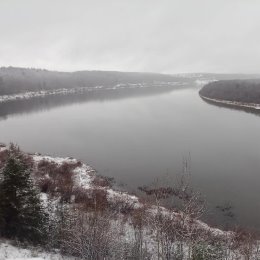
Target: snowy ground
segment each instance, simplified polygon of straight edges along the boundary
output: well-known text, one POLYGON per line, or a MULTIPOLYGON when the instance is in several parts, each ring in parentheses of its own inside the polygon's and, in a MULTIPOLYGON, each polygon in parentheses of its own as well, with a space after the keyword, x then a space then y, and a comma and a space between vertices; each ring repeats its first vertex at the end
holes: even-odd
POLYGON ((0 260, 74 260, 75 258, 70 257, 72 258, 62 256, 58 253, 52 253, 44 252, 36 248, 27 249, 21 248, 17 246, 11 245, 12 244, 8 241, 0 241, 0 260))
POLYGON ((203 99, 217 103, 218 103, 230 106, 237 107, 248 108, 253 109, 260 110, 260 104, 252 103, 246 103, 237 101, 233 101, 221 99, 217 99, 211 98, 201 95, 200 95, 203 99))
MULTIPOLYGON (((124 201, 133 205, 136 207, 140 206, 139 200, 136 196, 128 194, 127 192, 117 191, 109 187, 102 187, 94 185, 93 182, 96 172, 92 167, 86 164, 82 163, 81 164, 81 165, 76 167, 73 171, 74 175, 74 188, 78 187, 86 189, 101 189, 106 190, 108 196, 108 200, 111 201, 124 201)), ((70 164, 74 164, 78 162, 76 159, 69 157, 65 158, 57 157, 45 156, 37 154, 33 154, 32 157, 34 161, 36 164, 42 161, 45 161, 52 162, 60 166, 61 165, 65 163, 70 164)))

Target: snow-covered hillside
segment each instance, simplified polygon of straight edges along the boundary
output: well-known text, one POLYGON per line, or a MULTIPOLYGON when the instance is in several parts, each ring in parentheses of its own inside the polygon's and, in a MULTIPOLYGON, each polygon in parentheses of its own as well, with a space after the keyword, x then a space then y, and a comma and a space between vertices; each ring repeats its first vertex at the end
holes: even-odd
MULTIPOLYGON (((158 254, 162 255, 168 253, 175 255, 181 246, 183 260, 189 259, 195 250, 201 250, 200 246, 208 254, 220 254, 226 254, 225 260, 241 259, 241 250, 246 250, 249 245, 252 253, 258 245, 252 240, 248 241, 246 235, 223 231, 219 229, 211 227, 199 220, 194 198, 189 199, 184 212, 165 208, 156 201, 162 193, 167 194, 171 190, 160 188, 156 190, 147 190, 157 198, 153 201, 148 201, 126 192, 115 190, 106 178, 98 175, 96 171, 90 166, 70 157, 65 158, 55 157, 38 154, 25 154, 33 169, 33 177, 41 192, 41 197, 46 209, 55 223, 57 214, 51 209, 56 207, 61 200, 67 205, 67 209, 78 212, 73 218, 81 216, 81 209, 87 222, 84 222, 84 234, 80 234, 82 227, 77 219, 65 231, 70 233, 64 242, 66 254, 77 255, 79 251, 72 251, 76 248, 82 250, 81 241, 92 243, 91 233, 93 229, 92 223, 93 217, 92 213, 98 209, 105 213, 95 215, 94 230, 100 235, 105 247, 110 249, 113 257, 108 259, 116 259, 118 253, 121 259, 129 259, 122 258, 126 251, 130 254, 146 254, 147 258, 141 259, 158 259, 158 254), (75 243, 71 249, 70 239, 75 243)), ((44 260, 57 260, 64 259, 59 252, 53 253, 43 252, 39 249, 23 249, 3 240, 0 243, 0 260, 44 260)), ((8 147, 2 144, 0 148, 0 164, 8 157, 8 147)), ((211 258, 215 259, 225 259, 223 258, 211 258)), ((49 248, 56 248, 49 245, 49 248)))

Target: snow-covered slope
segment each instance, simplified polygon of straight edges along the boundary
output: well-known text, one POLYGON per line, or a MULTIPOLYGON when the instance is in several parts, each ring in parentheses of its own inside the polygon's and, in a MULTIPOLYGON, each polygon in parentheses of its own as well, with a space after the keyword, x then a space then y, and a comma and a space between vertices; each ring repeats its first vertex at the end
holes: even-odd
MULTIPOLYGON (((77 165, 72 169, 73 175, 74 190, 80 188, 86 190, 97 189, 102 190, 106 192, 108 201, 115 202, 123 200, 125 203, 129 203, 135 207, 140 207, 141 205, 139 201, 138 197, 137 197, 126 192, 121 191, 117 191, 113 189, 109 186, 103 185, 101 186, 95 183, 97 175, 96 171, 90 166, 84 163, 79 162, 78 160, 70 157, 65 158, 57 157, 46 156, 38 154, 31 154, 36 167, 42 162, 46 161, 52 163, 56 164, 57 166, 61 166, 65 164, 72 165, 77 165)), ((103 178, 99 176, 98 178, 103 178)))
MULTIPOLYGON (((152 204, 144 205, 137 196, 129 194, 128 192, 116 190, 109 185, 103 185, 96 181, 106 177, 98 176, 96 171, 90 166, 77 160, 77 159, 69 157, 61 158, 63 157, 54 157, 46 155, 35 153, 30 155, 34 164, 35 171, 37 172, 39 167, 43 164, 49 163, 54 165, 58 168, 68 164, 72 172, 73 190, 78 190, 79 188, 84 191, 95 190, 100 190, 105 191, 108 202, 112 203, 116 205, 123 202, 125 205, 127 204, 135 209, 144 207, 152 214, 158 210, 158 207, 152 204)), ((229 235, 230 233, 221 230, 217 228, 213 228, 205 223, 198 220, 195 220, 199 228, 207 232, 211 232, 213 234, 217 236, 229 235)), ((165 215, 170 214, 174 214, 174 217, 178 218, 182 213, 173 212, 169 213, 167 209, 161 206, 160 209, 165 215)), ((0 152, 6 151, 8 149, 3 143, 0 147, 0 152)), ((34 178, 52 178, 44 173, 44 176, 37 176, 34 178)), ((46 198, 46 195, 41 197, 46 198)))

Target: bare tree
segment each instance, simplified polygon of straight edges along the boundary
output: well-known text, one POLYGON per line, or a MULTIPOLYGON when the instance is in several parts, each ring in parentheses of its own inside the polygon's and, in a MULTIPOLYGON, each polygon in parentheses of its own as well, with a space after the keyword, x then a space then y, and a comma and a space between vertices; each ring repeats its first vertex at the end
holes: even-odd
POLYGON ((108 211, 100 211, 86 212, 78 211, 73 221, 63 230, 64 234, 62 244, 62 251, 71 255, 77 256, 83 259, 91 259, 95 260, 108 259, 123 259, 122 256, 124 254, 120 238, 122 233, 122 227, 119 222, 116 221, 114 214, 108 211))

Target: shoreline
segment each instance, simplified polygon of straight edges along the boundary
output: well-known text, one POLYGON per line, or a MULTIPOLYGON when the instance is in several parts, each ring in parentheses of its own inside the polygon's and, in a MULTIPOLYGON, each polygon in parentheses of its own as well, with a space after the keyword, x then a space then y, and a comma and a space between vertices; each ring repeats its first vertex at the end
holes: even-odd
MULTIPOLYGON (((71 157, 56 157, 49 155, 43 155, 39 153, 31 153, 23 152, 24 154, 29 156, 32 160, 34 169, 37 169, 41 163, 52 163, 58 167, 60 167, 65 164, 68 165, 73 166, 72 171, 73 189, 75 190, 79 189, 83 190, 87 192, 94 190, 105 191, 108 202, 115 205, 119 205, 123 204, 138 210, 142 209, 146 209, 149 214, 154 215, 158 210, 166 216, 170 216, 174 219, 177 219, 186 214, 175 210, 170 210, 163 206, 159 206, 153 203, 143 202, 139 196, 131 194, 127 191, 121 191, 112 186, 106 185, 102 185, 96 181, 98 177, 102 181, 107 177, 103 176, 100 176, 96 170, 91 166, 84 162, 82 162, 75 158, 71 157)), ((195 226, 202 231, 209 232, 216 237, 231 236, 234 232, 224 230, 218 227, 212 226, 198 218, 191 218, 187 215, 185 218, 190 221, 192 221, 195 226)), ((0 154, 8 151, 8 146, 5 144, 0 142, 0 154)), ((50 195, 46 194, 48 193, 41 192, 43 200, 50 195)), ((49 174, 41 177, 49 179, 49 174)), ((38 180, 34 176, 34 180, 38 180)))
POLYGON ((225 100, 221 99, 217 99, 211 98, 204 96, 203 95, 199 93, 199 96, 204 100, 209 101, 213 103, 223 104, 224 105, 232 107, 242 108, 246 108, 253 109, 258 111, 259 110, 260 112, 260 104, 252 103, 247 103, 236 101, 225 100))
POLYGON ((0 95, 0 104, 12 101, 23 100, 27 100, 35 98, 43 98, 47 96, 60 95, 66 95, 80 93, 87 93, 87 92, 103 90, 107 91, 111 90, 134 89, 142 88, 157 87, 181 87, 187 85, 185 84, 187 83, 183 82, 171 81, 173 82, 156 82, 148 84, 146 83, 119 83, 113 86, 107 86, 99 85, 91 87, 86 86, 84 87, 77 87, 77 86, 69 89, 65 88, 64 88, 49 90, 29 91, 21 93, 14 94, 0 95))

